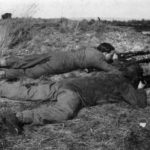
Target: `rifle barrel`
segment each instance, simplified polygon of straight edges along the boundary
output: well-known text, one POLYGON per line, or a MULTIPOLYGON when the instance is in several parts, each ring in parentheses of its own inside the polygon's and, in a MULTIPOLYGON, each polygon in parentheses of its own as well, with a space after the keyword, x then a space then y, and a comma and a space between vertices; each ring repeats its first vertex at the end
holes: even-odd
POLYGON ((118 54, 119 58, 122 58, 126 59, 134 56, 136 56, 140 55, 138 56, 142 55, 146 55, 150 54, 150 51, 138 51, 136 52, 132 52, 120 53, 118 54))

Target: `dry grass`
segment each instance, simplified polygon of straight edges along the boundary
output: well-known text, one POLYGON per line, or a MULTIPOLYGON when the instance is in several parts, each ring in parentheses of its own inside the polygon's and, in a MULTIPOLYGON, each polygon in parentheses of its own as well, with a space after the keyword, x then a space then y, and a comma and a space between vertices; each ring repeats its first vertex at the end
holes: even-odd
POLYGON ((102 106, 98 106, 89 108, 85 108, 80 111, 78 115, 75 119, 60 123, 56 124, 52 124, 39 127, 25 126, 24 134, 16 136, 8 134, 2 137, 0 145, 3 149, 24 150, 51 150, 49 149, 56 150, 88 150, 92 150, 90 149, 99 150, 131 150, 135 149, 136 150, 140 147, 140 150, 149 150, 150 134, 149 136, 150 128, 150 119, 149 115, 150 111, 150 108, 142 109, 135 110, 123 103, 121 104, 106 104, 102 106), (140 121, 144 119, 147 121, 146 129, 139 126, 140 121), (147 149, 145 148, 147 145, 147 149))
MULTIPOLYGON (((23 134, 21 135, 10 134, 10 132, 6 132, 1 131, 0 138, 0 149, 5 150, 149 150, 150 128, 150 108, 148 107, 144 109, 133 109, 129 106, 123 103, 119 104, 106 104, 89 108, 85 108, 80 111, 77 117, 72 120, 56 124, 47 125, 40 127, 25 126, 23 134), (139 127, 139 122, 144 118, 147 122, 146 128, 139 127)), ((59 50, 65 51, 72 50, 78 50, 88 46, 91 47, 102 42, 110 42, 116 47, 118 51, 124 51, 144 49, 148 49, 150 44, 150 37, 141 34, 136 32, 130 28, 121 28, 103 24, 95 23, 82 22, 67 20, 64 18, 60 20, 58 19, 49 20, 39 19, 16 19, 18 18, 7 21, 0 21, 0 36, 1 50, 6 55, 10 53, 20 55, 38 53, 44 53, 48 51, 59 50)), ((16 111, 18 111, 34 107, 38 104, 31 103, 25 103, 1 100, 0 105, 1 103, 0 109, 6 108, 10 108, 16 111)))

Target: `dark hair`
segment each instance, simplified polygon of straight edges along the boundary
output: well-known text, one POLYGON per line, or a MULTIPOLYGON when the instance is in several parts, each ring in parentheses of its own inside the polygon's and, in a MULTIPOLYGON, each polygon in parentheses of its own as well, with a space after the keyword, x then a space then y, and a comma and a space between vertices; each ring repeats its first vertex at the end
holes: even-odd
POLYGON ((116 49, 109 43, 101 43, 98 47, 97 45, 97 50, 102 51, 100 52, 105 52, 109 53, 114 50, 116 49))

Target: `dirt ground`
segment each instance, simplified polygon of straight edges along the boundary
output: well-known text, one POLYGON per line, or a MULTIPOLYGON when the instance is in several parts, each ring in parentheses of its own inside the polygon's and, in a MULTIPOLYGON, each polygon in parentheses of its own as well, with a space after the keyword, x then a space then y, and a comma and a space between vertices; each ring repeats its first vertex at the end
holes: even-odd
MULTIPOLYGON (((150 150, 150 107, 143 109, 135 109, 123 102, 118 104, 106 104, 82 109, 74 119, 55 124, 50 124, 43 126, 24 126, 24 130, 23 133, 18 135, 15 131, 10 132, 7 128, 4 131, 0 129, 0 150, 150 150), (146 126, 144 127, 140 126, 140 122, 145 122, 146 126)), ((96 22, 90 23, 86 21, 75 21, 64 19, 44 20, 46 19, 16 19, 9 20, 0 20, 0 49, 1 55, 6 55, 10 54, 15 55, 25 55, 37 53, 43 53, 56 50, 61 51, 78 50, 87 47, 87 46, 92 47, 102 42, 108 42, 115 46, 116 50, 119 52, 129 51, 148 50, 150 47, 150 37, 138 32, 131 28, 119 27, 114 26, 100 22, 96 22)), ((10 109, 16 112, 17 111, 28 109, 36 106, 38 104, 24 102, 14 101, 6 99, 0 99, 0 110, 5 109, 10 109)), ((64 78, 61 75, 52 78, 64 78)))

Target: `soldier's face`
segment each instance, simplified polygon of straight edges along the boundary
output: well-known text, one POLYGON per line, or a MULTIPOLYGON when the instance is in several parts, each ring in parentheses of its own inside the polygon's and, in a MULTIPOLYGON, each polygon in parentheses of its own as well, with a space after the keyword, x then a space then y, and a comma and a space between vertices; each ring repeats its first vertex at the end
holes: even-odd
POLYGON ((103 53, 105 57, 106 61, 108 61, 118 59, 118 58, 117 54, 113 51, 109 53, 104 53, 106 52, 103 53))

